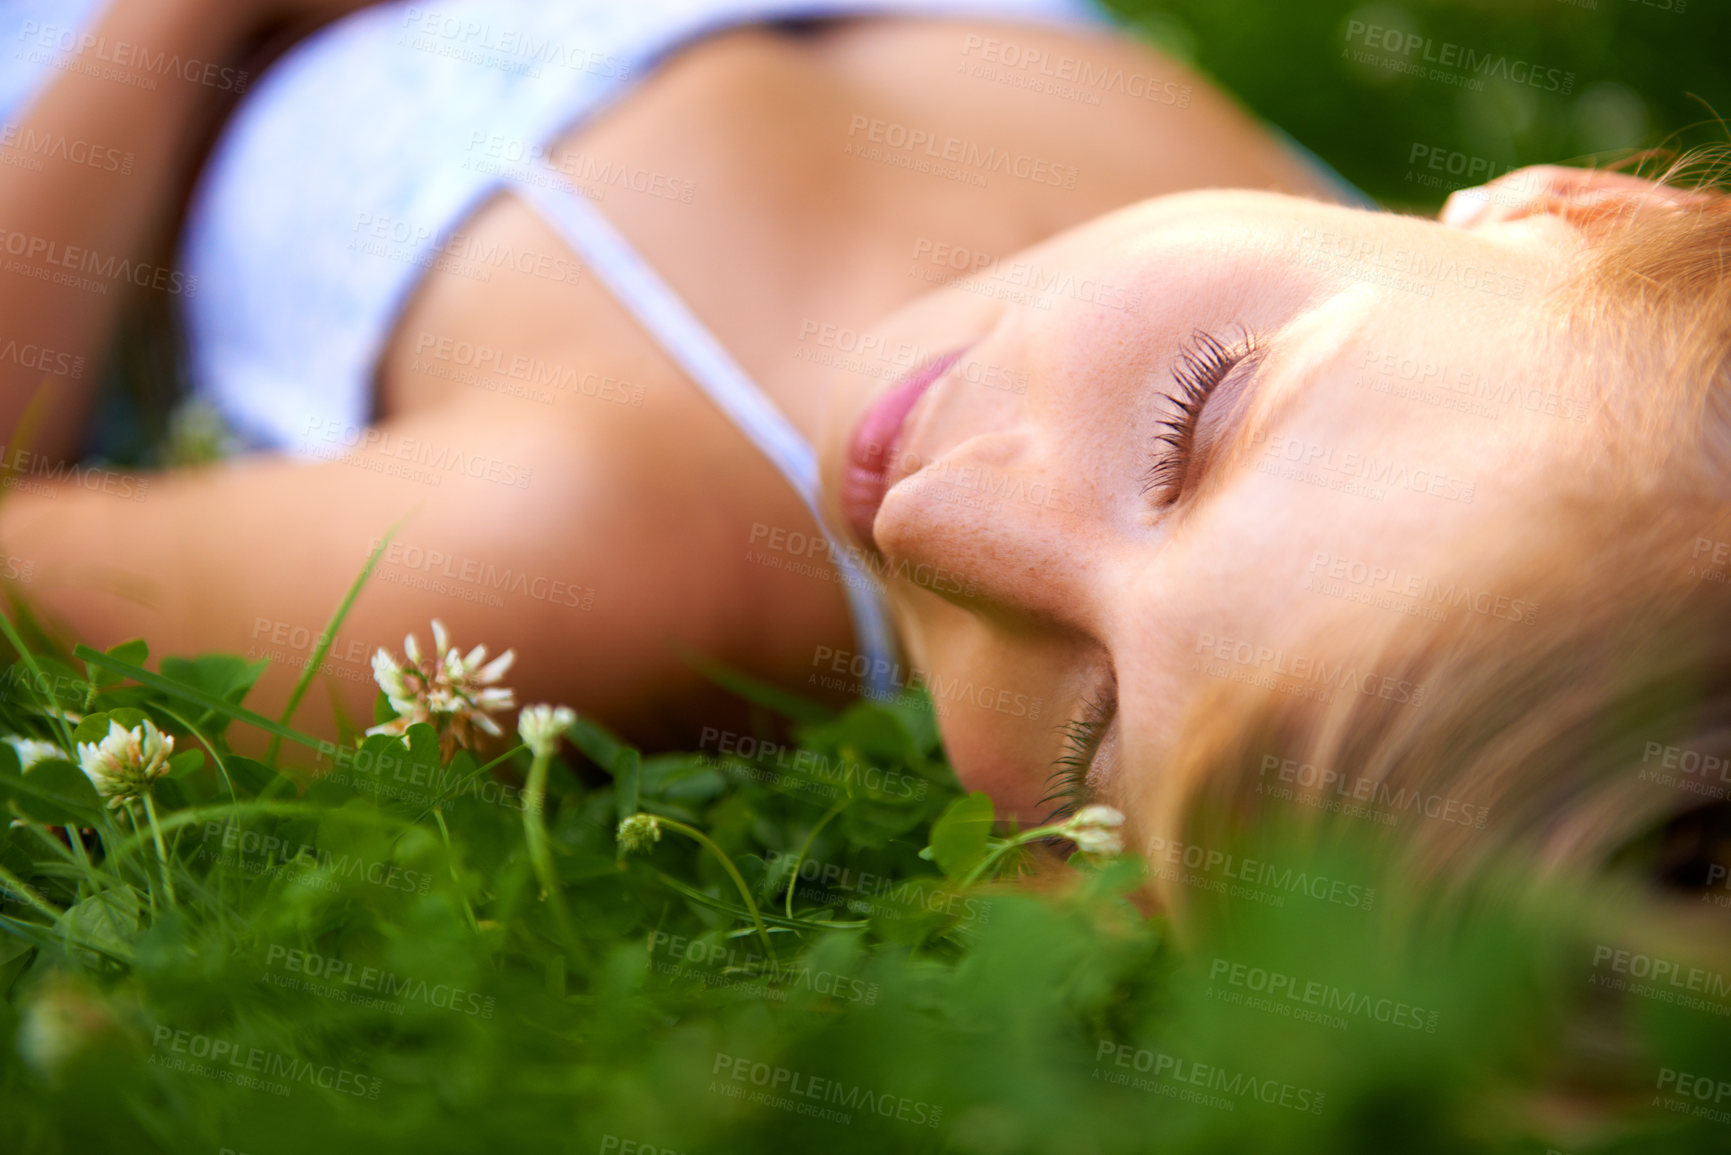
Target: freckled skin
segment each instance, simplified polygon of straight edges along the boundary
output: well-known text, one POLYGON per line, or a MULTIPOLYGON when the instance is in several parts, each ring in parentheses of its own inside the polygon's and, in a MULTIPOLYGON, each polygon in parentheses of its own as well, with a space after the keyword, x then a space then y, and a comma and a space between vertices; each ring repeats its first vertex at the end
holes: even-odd
MULTIPOLYGON (((1115 690, 1118 709, 1099 755, 1103 771, 1133 777, 1155 763, 1191 696, 1212 677, 1266 674, 1279 662, 1352 659, 1354 640, 1390 611, 1316 592, 1332 568, 1455 578, 1450 556, 1517 516, 1537 477, 1586 447, 1585 424, 1501 401, 1462 411, 1433 403, 1449 384, 1487 379, 1568 394, 1540 352, 1541 297, 1568 269, 1575 243, 1567 226, 1549 217, 1481 221, 1472 230, 1256 192, 1197 192, 1152 200, 1075 229, 1024 254, 1025 260, 1134 290, 1140 309, 1109 309, 1075 298, 1048 312, 989 300, 958 286, 919 301, 883 323, 881 335, 940 347, 974 341, 968 357, 1028 370, 1029 389, 1015 397, 972 387, 953 371, 924 395, 904 426, 905 467, 878 511, 873 534, 891 560, 940 565, 965 576, 977 591, 972 599, 894 584, 894 612, 915 664, 953 693, 943 725, 950 752, 965 779, 1026 817, 1036 816, 1052 762, 1065 752, 1061 728, 1087 698, 1115 690), (1214 460, 1198 491, 1164 510, 1141 493, 1177 355, 1196 329, 1231 337, 1243 327, 1265 350, 1236 456, 1214 460), (968 699, 965 687, 986 681, 1046 702, 1036 719, 968 699), (1389 390, 1403 363, 1429 368, 1430 404, 1389 390), (971 472, 996 478, 990 501, 960 502, 950 479, 971 472), (1421 271, 1397 281, 1390 266, 1421 271)), ((852 426, 876 394, 871 382, 846 381, 825 448, 832 474, 852 426)))

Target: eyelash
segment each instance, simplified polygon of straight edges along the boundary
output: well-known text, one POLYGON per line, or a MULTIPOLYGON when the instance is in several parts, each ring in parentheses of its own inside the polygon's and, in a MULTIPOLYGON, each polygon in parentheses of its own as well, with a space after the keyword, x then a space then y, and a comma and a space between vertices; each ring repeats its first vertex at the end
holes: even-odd
MULTIPOLYGON (((1173 367, 1174 389, 1166 398, 1176 412, 1160 422, 1156 444, 1164 447, 1145 476, 1143 494, 1159 493, 1162 507, 1176 502, 1189 466, 1198 419, 1205 402, 1233 368, 1257 350, 1254 337, 1240 325, 1240 340, 1231 346, 1204 330, 1195 330, 1173 367)), ((1041 806, 1052 806, 1047 823, 1073 813, 1090 800, 1092 792, 1087 781, 1100 746, 1117 708, 1113 694, 1083 699, 1081 716, 1064 724, 1064 752, 1053 762, 1041 806)))
MULTIPOLYGON (((1198 419, 1207 400, 1232 369, 1257 350, 1254 337, 1240 325, 1240 340, 1230 346, 1208 332, 1195 330, 1173 367, 1174 390, 1166 396, 1174 412, 1160 423, 1156 444, 1163 447, 1144 478, 1143 495, 1159 493, 1159 504, 1165 507, 1177 501, 1189 466, 1198 419)), ((1094 761, 1117 707, 1113 694, 1083 699, 1081 716, 1064 724, 1064 752, 1053 762, 1041 806, 1053 806, 1046 822, 1063 818, 1087 803, 1093 794, 1087 781, 1094 761)))
POLYGON ((1053 807, 1045 822, 1062 819, 1086 804, 1092 796, 1087 780, 1094 760, 1115 711, 1115 705, 1109 695, 1102 698, 1084 698, 1081 717, 1067 722, 1064 727, 1065 752, 1053 762, 1047 781, 1047 791, 1040 804, 1053 807))
POLYGON ((1206 401, 1229 372, 1257 349, 1253 336, 1241 326, 1239 343, 1230 346, 1206 331, 1196 330, 1181 350, 1173 369, 1174 389, 1166 397, 1174 412, 1158 424, 1160 432, 1154 439, 1157 448, 1154 461, 1144 477, 1143 495, 1157 495, 1157 505, 1170 506, 1178 500, 1190 464, 1198 419, 1206 401))

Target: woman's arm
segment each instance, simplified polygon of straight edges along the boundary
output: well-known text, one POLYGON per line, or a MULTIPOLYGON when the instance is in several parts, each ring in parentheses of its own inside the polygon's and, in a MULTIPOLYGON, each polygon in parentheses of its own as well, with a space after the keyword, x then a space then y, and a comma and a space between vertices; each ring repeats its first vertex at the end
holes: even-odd
POLYGON ((145 265, 146 246, 174 205, 211 105, 230 101, 252 81, 236 62, 255 35, 272 28, 303 35, 319 24, 365 5, 369 0, 108 0, 105 13, 88 27, 54 26, 47 20, 22 20, 10 31, 21 59, 50 62, 55 78, 4 127, 0 173, 0 434, 10 459, 25 411, 39 391, 47 393, 45 411, 29 436, 29 451, 57 461, 76 453, 93 382, 98 380, 118 313, 130 291, 196 292, 171 270, 145 265))
POLYGON ((99 470, 17 479, 0 502, 0 577, 76 639, 101 647, 143 635, 156 655, 225 651, 272 662, 249 706, 275 716, 310 657, 314 640, 382 536, 401 525, 393 545, 341 630, 295 723, 319 736, 334 736, 332 703, 365 726, 377 691, 368 661, 380 645, 399 653, 405 632, 427 644, 429 619, 443 619, 463 649, 485 642, 493 654, 514 646, 520 659, 507 680, 525 702, 562 701, 645 739, 664 735, 677 715, 719 714, 725 701, 681 657, 688 650, 795 683, 805 678, 813 639, 845 647, 848 630, 840 596, 827 583, 740 562, 756 521, 800 526, 804 508, 766 462, 745 456, 719 413, 700 398, 659 407, 653 424, 638 409, 573 401, 528 422, 487 394, 445 403, 372 426, 357 443, 353 431, 311 426, 304 443, 329 461, 303 462, 262 455, 202 469, 133 476, 99 470), (759 602, 774 607, 771 619, 752 612, 759 602))
POLYGON ((135 283, 153 281, 153 272, 138 269, 147 240, 170 207, 199 110, 244 82, 230 60, 248 29, 249 5, 228 0, 116 0, 91 28, 63 28, 26 20, 17 30, 18 49, 35 59, 52 59, 57 73, 44 92, 7 126, 7 141, 23 164, 0 165, 0 355, 0 407, 0 432, 11 452, 25 411, 40 389, 47 393, 46 410, 29 439, 30 451, 58 459, 76 451, 92 384, 98 378, 118 310, 135 283), (207 83, 205 64, 216 66, 207 83))

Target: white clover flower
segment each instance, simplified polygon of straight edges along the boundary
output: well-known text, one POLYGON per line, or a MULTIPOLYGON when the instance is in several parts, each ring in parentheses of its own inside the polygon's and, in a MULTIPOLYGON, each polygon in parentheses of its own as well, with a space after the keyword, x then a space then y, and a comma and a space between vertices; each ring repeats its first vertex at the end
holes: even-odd
POLYGON ((1102 805, 1089 805, 1080 810, 1064 825, 1062 833, 1084 853, 1101 856, 1115 856, 1123 853, 1124 845, 1121 830, 1126 821, 1125 815, 1117 809, 1102 805))
POLYGON ((479 644, 463 656, 452 646, 444 624, 436 619, 431 622, 435 653, 425 658, 413 633, 404 638, 405 661, 400 662, 382 647, 371 660, 376 681, 398 716, 392 721, 369 728, 367 733, 403 735, 412 723, 431 724, 439 734, 447 757, 455 746, 474 747, 477 731, 495 737, 504 734, 489 714, 516 706, 512 690, 494 685, 513 664, 516 655, 510 650, 486 664, 487 647, 479 644))
POLYGON ((576 721, 576 712, 565 706, 534 705, 524 708, 519 716, 518 733, 536 758, 550 756, 557 748, 560 736, 576 721))
POLYGON ((624 851, 628 853, 644 851, 660 840, 662 833, 660 819, 656 816, 647 813, 639 812, 624 819, 619 823, 617 831, 617 840, 624 851))
POLYGON ((16 1038, 17 1051, 27 1064, 48 1079, 57 1078, 68 1064, 93 1043, 115 1029, 114 1015, 96 992, 81 982, 63 978, 48 980, 25 1005, 16 1038))
POLYGON ((21 772, 27 773, 40 762, 51 760, 70 760, 60 747, 52 742, 14 736, 8 736, 1 740, 13 747, 19 760, 21 772))
POLYGON ((111 718, 108 734, 98 743, 78 743, 78 764, 101 795, 109 797, 109 809, 118 808, 149 790, 152 784, 168 771, 168 760, 173 751, 173 736, 161 734, 148 719, 128 731, 111 718))

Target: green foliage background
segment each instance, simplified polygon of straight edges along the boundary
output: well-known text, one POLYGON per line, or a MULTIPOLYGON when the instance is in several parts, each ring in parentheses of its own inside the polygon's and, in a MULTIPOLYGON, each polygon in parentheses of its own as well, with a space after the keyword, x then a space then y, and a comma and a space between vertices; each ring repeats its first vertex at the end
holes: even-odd
POLYGON ((1408 178, 1415 144, 1454 151, 1500 166, 1615 159, 1630 150, 1727 140, 1721 116, 1731 116, 1731 6, 1720 0, 1591 0, 1592 8, 1557 0, 1113 0, 1111 7, 1165 48, 1192 62, 1256 112, 1284 129, 1373 196, 1391 207, 1435 208, 1448 190, 1425 187, 1408 178), (1350 20, 1407 30, 1434 41, 1438 55, 1444 42, 1574 75, 1573 92, 1567 96, 1493 79, 1479 92, 1356 63, 1344 55, 1350 20))
MULTIPOLYGON (((135 674, 42 647, 0 675, 0 730, 50 741, 67 724, 148 718, 177 738, 175 770, 156 790, 170 864, 65 761, 23 770, 0 745, 0 949, 0 1150, 31 1155, 535 1151, 1096 1153, 1731 1152, 1731 1120, 1714 1097, 1731 1081, 1731 1004, 1684 1004, 1615 991, 1598 960, 1607 943, 1687 960, 1688 943, 1641 937, 1650 901, 1614 877, 1537 883, 1515 862, 1442 890, 1387 874, 1367 828, 1246 829, 1209 852, 1277 865, 1278 884, 1223 897, 1207 874, 1181 875, 1192 918, 1180 929, 1130 901, 1149 869, 1138 862, 1051 864, 1031 886, 1032 854, 1009 854, 979 882, 963 882, 988 845, 977 800, 964 800, 938 750, 928 702, 863 703, 837 716, 783 700, 759 714, 768 753, 642 756, 581 722, 552 768, 544 817, 559 885, 541 893, 520 802, 531 759, 519 749, 487 769, 417 729, 407 750, 383 737, 339 750, 289 735, 280 767, 241 756, 226 741, 233 728, 272 724, 243 710, 256 668, 232 657, 151 660, 137 645, 111 655, 135 674), (1349 1006, 1405 1006, 1403 1023, 1355 1011, 1316 1022, 1220 978, 1239 964, 1347 993, 1349 1006), (621 855, 615 825, 639 809, 702 830, 740 874, 768 926, 761 935, 720 857, 671 829, 643 855, 621 855), (1354 903, 1321 900, 1294 879, 1350 881, 1354 903), (253 1055, 277 1071, 270 1090, 234 1084, 253 1055), (795 863, 816 864, 813 878, 787 894, 795 863), (1709 1099, 1665 1088, 1682 1071, 1709 1099), (193 1061, 215 1043, 231 1061, 193 1061)), ((1710 111, 1731 101, 1731 5, 1695 0, 1683 11, 1632 0, 1353 4, 1349 0, 1116 2, 1140 26, 1391 206, 1434 207, 1446 192, 1409 180, 1415 143, 1515 166, 1725 137, 1710 111), (1354 18, 1574 72, 1570 97, 1496 83, 1479 93, 1355 65, 1341 53, 1354 18)))
POLYGON ((1712 1098, 1731 1085, 1725 997, 1691 1004, 1619 993, 1601 954, 1610 942, 1688 960, 1688 946, 1637 938, 1639 894, 1612 877, 1538 884, 1518 863, 1423 887, 1383 870, 1369 823, 1248 827, 1153 867, 1185 895, 1184 931, 1132 902, 1150 867, 1131 859, 1073 860, 994 837, 985 796, 961 795, 938 749, 930 701, 862 702, 839 714, 763 694, 760 742, 649 758, 581 719, 547 768, 546 805, 533 805, 535 769, 521 746, 482 766, 466 750, 446 759, 433 729, 320 744, 243 707, 261 666, 223 655, 158 662, 137 642, 107 653, 36 654, 0 673, 0 724, 43 741, 84 741, 148 718, 177 737, 171 771, 154 789, 155 821, 104 807, 77 766, 53 759, 25 769, 0 744, 0 798, 14 821, 0 841, 0 1147, 31 1155, 539 1151, 634 1155, 751 1152, 1099 1153, 1706 1152, 1731 1148, 1731 1119, 1712 1098), (237 754, 226 735, 248 725, 286 739, 281 768, 237 754), (614 832, 632 814, 656 815, 662 837, 631 854, 614 832), (555 884, 543 891, 530 850, 532 827, 549 839, 555 884))

